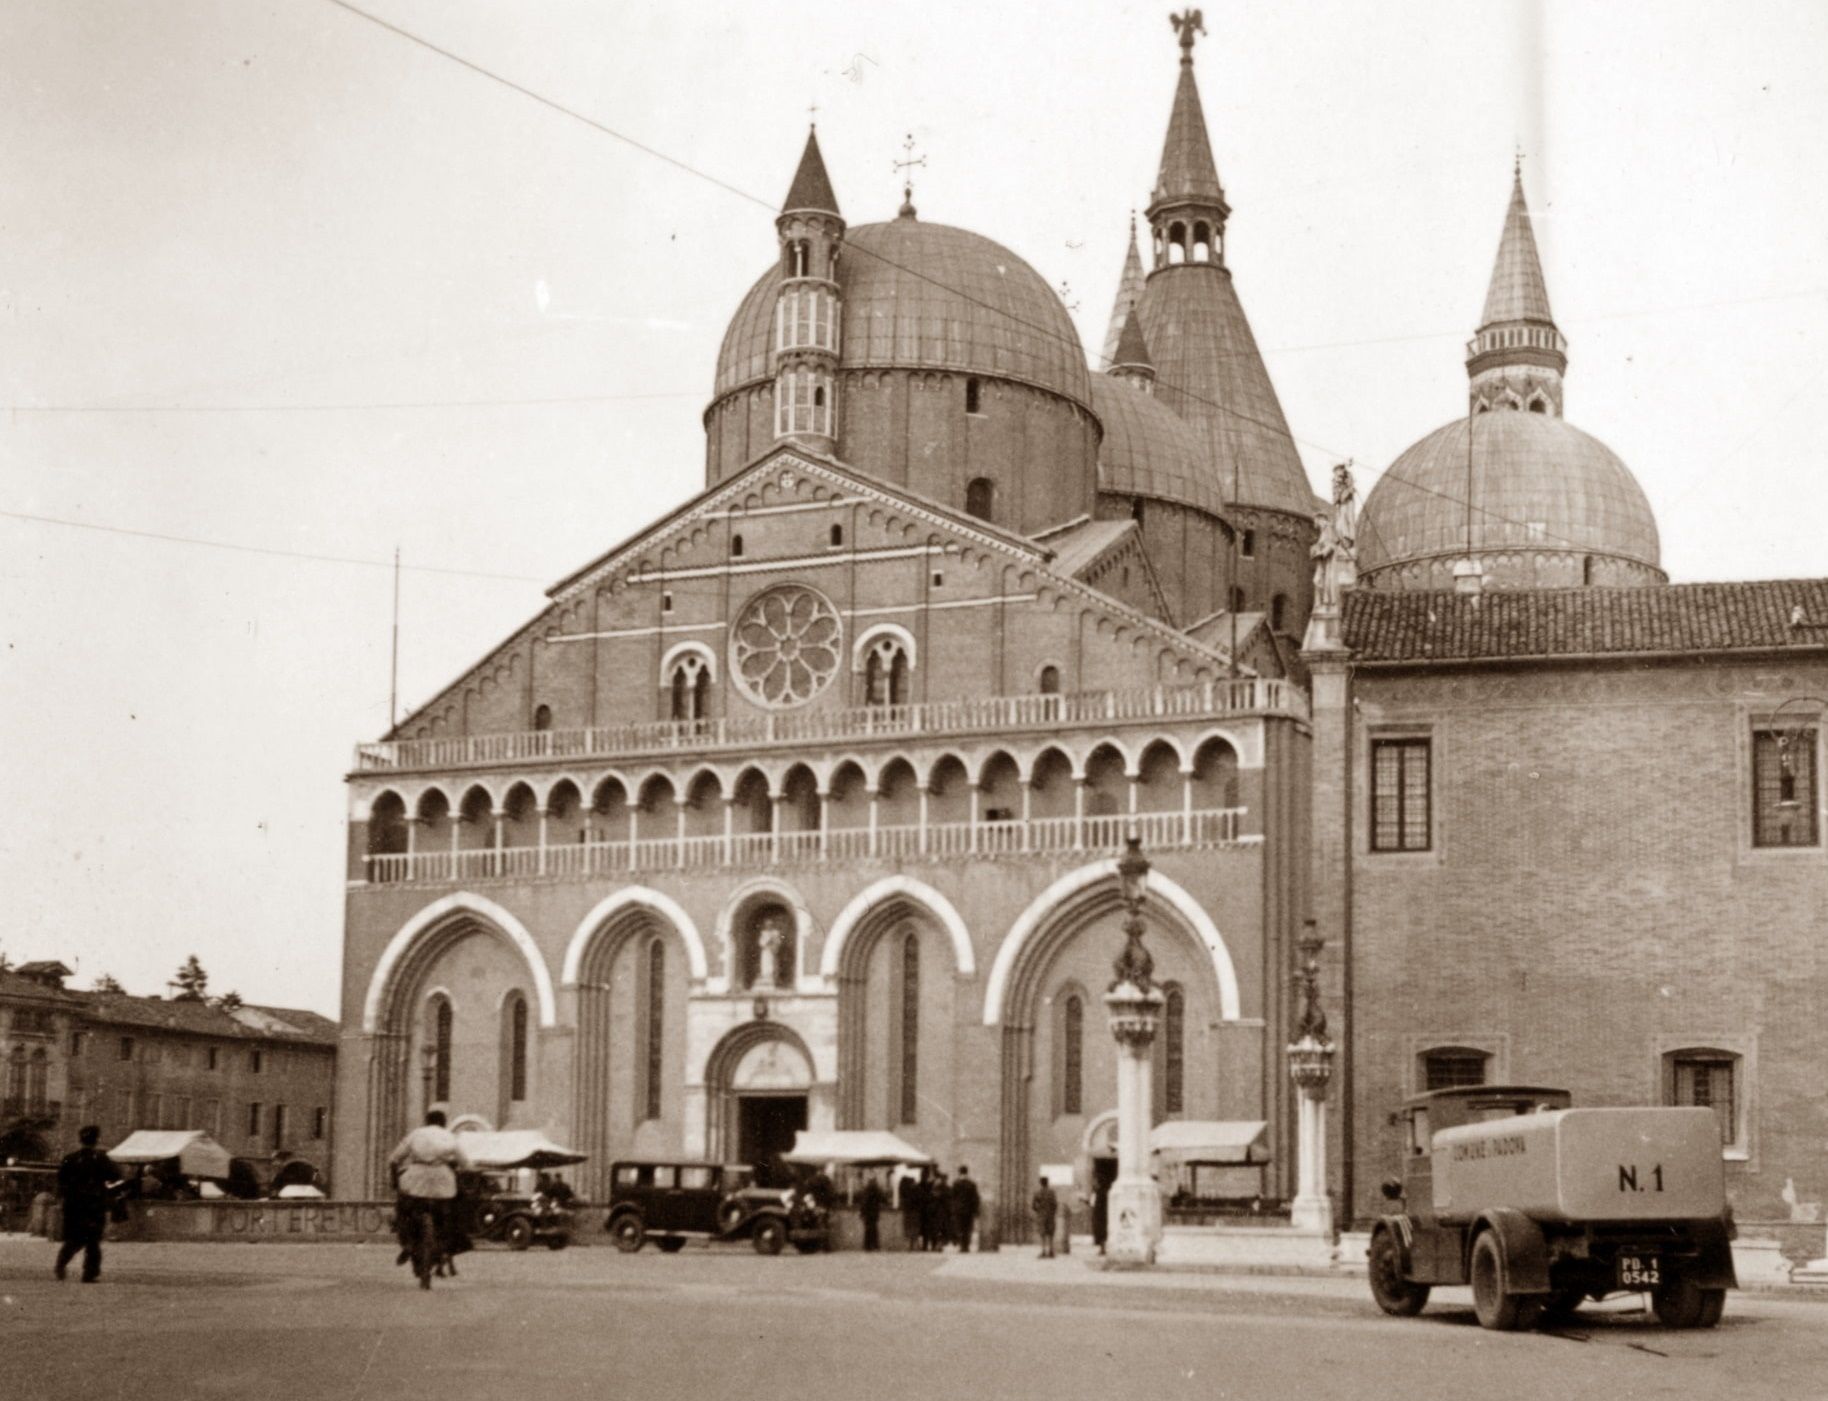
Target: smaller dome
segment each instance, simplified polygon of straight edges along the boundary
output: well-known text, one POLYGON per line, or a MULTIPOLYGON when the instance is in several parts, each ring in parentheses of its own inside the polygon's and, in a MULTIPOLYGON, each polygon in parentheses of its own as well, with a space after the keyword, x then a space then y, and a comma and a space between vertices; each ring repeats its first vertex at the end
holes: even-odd
POLYGON ((1553 414, 1499 409, 1452 421, 1400 454, 1366 497, 1357 535, 1361 576, 1396 566, 1467 553, 1468 428, 1471 423, 1472 545, 1474 552, 1530 552, 1610 556, 1645 568, 1660 583, 1658 530, 1649 502, 1632 473, 1606 445, 1553 414))
MULTIPOLYGON (((1002 246, 973 232, 909 217, 851 228, 845 236, 837 274, 842 304, 840 367, 947 370, 1023 382, 1090 408, 1089 373, 1077 331, 1060 298, 1028 263, 1002 246)), ((719 355, 713 398, 770 376, 774 309, 782 274, 778 263, 753 285, 728 327, 719 355)))
POLYGON ((1193 427, 1149 394, 1102 373, 1091 377, 1092 404, 1104 428, 1098 459, 1098 490, 1174 501, 1223 519, 1223 501, 1206 463, 1202 439, 1193 427))

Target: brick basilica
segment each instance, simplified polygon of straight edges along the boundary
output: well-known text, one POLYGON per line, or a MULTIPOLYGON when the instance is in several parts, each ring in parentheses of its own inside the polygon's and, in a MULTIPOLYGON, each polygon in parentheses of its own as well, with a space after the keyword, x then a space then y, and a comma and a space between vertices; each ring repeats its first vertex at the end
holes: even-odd
POLYGON ((1403 454, 1356 513, 1348 478, 1318 499, 1306 479, 1224 258, 1229 208, 1207 138, 1186 25, 1143 263, 1134 239, 1096 372, 1060 299, 1019 256, 982 235, 922 219, 910 195, 892 221, 850 225, 811 135, 783 203, 772 261, 734 312, 707 407, 705 491, 552 587, 541 612, 381 741, 359 745, 352 774, 334 1186, 341 1197, 384 1195, 386 1152, 431 1102, 461 1121, 542 1129, 592 1155, 579 1184, 596 1195, 619 1156, 768 1161, 801 1128, 887 1128, 983 1183, 991 1232, 1021 1239, 1036 1171, 1070 1163, 1087 1185, 1109 1155, 1117 1063, 1101 1000, 1120 941, 1115 855, 1135 832, 1153 864, 1143 915, 1166 1003, 1155 1051, 1155 1118, 1259 1124, 1269 1162, 1239 1191, 1294 1195, 1290 974, 1304 920, 1316 920, 1338 1061, 1329 1185, 1345 1219, 1369 1214, 1394 1156, 1383 1123, 1404 1093, 1483 1077, 1567 1084, 1579 1101, 1714 1103, 1741 1219, 1797 1222, 1828 1194, 1828 1116, 1811 1090, 1826 1061, 1819 715, 1828 686, 1828 582, 1667 585, 1649 502, 1626 466, 1561 416, 1567 345, 1552 317, 1519 178, 1469 365, 1469 413, 1403 454))

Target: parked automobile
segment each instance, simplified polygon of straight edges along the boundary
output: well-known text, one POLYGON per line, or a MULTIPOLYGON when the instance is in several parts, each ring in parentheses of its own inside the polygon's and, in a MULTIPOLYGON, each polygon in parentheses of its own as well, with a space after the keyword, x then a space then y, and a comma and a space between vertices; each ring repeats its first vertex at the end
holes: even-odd
POLYGON ((537 1240, 553 1251, 563 1249, 571 1243, 574 1220, 572 1211, 539 1191, 529 1194, 517 1189, 513 1173, 481 1172, 473 1209, 475 1232, 482 1239, 504 1243, 512 1250, 525 1251, 537 1240))
POLYGON ((758 1253, 776 1255, 790 1242, 806 1254, 826 1246, 828 1213, 800 1192, 756 1186, 751 1167, 698 1161, 621 1161, 612 1165, 610 1202, 605 1225, 620 1250, 633 1253, 651 1238, 663 1252, 675 1252, 692 1239, 715 1241, 750 1240, 758 1253))

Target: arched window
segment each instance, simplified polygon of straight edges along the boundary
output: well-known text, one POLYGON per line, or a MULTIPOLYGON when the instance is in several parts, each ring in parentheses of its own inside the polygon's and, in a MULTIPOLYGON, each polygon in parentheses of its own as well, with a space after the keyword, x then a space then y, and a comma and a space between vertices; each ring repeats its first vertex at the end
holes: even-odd
POLYGON ((1211 245, 1209 227, 1202 222, 1193 225, 1193 235, 1192 262, 1203 263, 1210 261, 1211 253, 1211 245))
POLYGON ((1170 984, 1165 990, 1163 1025, 1163 1111, 1168 1116, 1184 1113, 1184 1069, 1185 995, 1178 985, 1170 984))
POLYGON ((815 385, 813 392, 813 407, 822 411, 826 404, 826 393, 824 385, 815 385))
POLYGON ((550 705, 541 704, 536 707, 533 717, 533 728, 537 731, 546 731, 550 729, 552 724, 552 711, 550 705))
POLYGON ((527 1001, 519 992, 513 992, 508 998, 504 1007, 506 1064, 505 1078, 508 1102, 516 1104, 527 1099, 527 1065, 528 1031, 527 1001))
POLYGON ((865 661, 865 703, 871 707, 889 707, 907 704, 909 671, 907 653, 900 639, 885 635, 871 646, 865 661))
POLYGON ((1288 601, 1287 595, 1278 593, 1271 600, 1270 621, 1271 629, 1280 633, 1285 627, 1288 601))
POLYGON ((918 1056, 920 993, 920 964, 918 934, 910 929, 902 936, 900 982, 899 1113, 898 1124, 917 1123, 918 1087, 918 1056))
POLYGON ((710 671, 705 659, 697 653, 686 653, 676 658, 669 679, 669 687, 671 695, 670 718, 677 722, 691 722, 707 719, 709 705, 710 671))
POLYGON ((1083 1112, 1083 1033, 1084 1003, 1076 993, 1066 998, 1062 1012, 1061 1027, 1062 1041, 1061 1064, 1061 1106, 1063 1114, 1079 1114, 1083 1112))
POLYGON ((742 534, 738 533, 731 536, 730 549, 731 558, 741 558, 744 553, 744 540, 742 534))
POLYGON ((645 948, 645 965, 644 1118, 656 1120, 662 1118, 665 959, 664 944, 658 936, 649 940, 645 948))
POLYGON ((809 276, 809 248, 806 240, 796 240, 790 246, 790 261, 789 276, 797 278, 809 276))
POLYGON ((1529 408, 1530 412, 1542 414, 1547 412, 1548 405, 1546 399, 1540 396, 1536 396, 1530 401, 1529 408))
POLYGON ((1169 226, 1167 252, 1169 265, 1178 265, 1186 262, 1187 250, 1186 243, 1187 231, 1183 224, 1177 222, 1169 226))
POLYGON ((979 477, 971 480, 968 484, 966 494, 966 510, 969 515, 988 521, 993 519, 995 487, 991 479, 979 477))
POLYGON ((7 1069, 5 1099, 16 1101, 23 1098, 25 1079, 25 1052, 23 1046, 15 1046, 10 1055, 7 1069))
POLYGON ((980 381, 975 377, 965 379, 965 410, 967 414, 979 414, 981 410, 981 400, 980 381))
POLYGON ((1582 581, 1584 586, 1592 586, 1595 581, 1595 558, 1589 555, 1582 558, 1582 581))
POLYGON ((441 995, 433 999, 431 1010, 433 1058, 432 1097, 434 1102, 446 1102, 450 1099, 453 1037, 453 1008, 449 999, 441 995))
POLYGON ((840 524, 835 523, 830 526, 829 533, 829 546, 834 547, 841 547, 844 543, 844 527, 840 524))
POLYGON ((1243 612, 1245 605, 1245 592, 1241 586, 1233 586, 1229 592, 1229 607, 1231 612, 1243 612))
POLYGON ((1049 664, 1042 667, 1038 679, 1038 691, 1044 695, 1057 695, 1060 691, 1060 672, 1057 666, 1049 664))

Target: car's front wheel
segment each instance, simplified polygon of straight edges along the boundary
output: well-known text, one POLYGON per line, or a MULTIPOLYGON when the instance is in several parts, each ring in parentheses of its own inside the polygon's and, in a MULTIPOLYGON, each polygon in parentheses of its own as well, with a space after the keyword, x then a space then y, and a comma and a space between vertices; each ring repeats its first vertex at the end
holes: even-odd
POLYGON ((631 1214, 618 1217, 610 1223, 609 1229, 617 1249, 624 1253, 633 1253, 640 1250, 645 1239, 645 1231, 640 1219, 631 1214))
POLYGON ((780 1254, 786 1241, 787 1233, 785 1225, 778 1217, 764 1217, 755 1224, 753 1235, 753 1245, 758 1254, 775 1255, 780 1254))
POLYGON ((531 1222, 523 1216, 514 1216, 505 1223, 502 1238, 512 1251, 526 1251, 534 1238, 534 1230, 531 1222))

